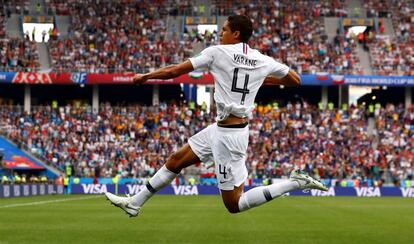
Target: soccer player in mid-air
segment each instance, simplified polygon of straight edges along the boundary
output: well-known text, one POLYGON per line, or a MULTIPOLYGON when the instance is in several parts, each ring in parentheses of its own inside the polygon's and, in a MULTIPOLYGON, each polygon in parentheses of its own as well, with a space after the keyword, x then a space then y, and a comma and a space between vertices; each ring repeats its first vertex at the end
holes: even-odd
POLYGON ((150 79, 170 79, 204 67, 209 69, 215 80, 215 89, 214 98, 217 109, 217 122, 210 125, 198 133, 189 138, 188 143, 168 158, 165 164, 148 182, 143 190, 131 197, 120 197, 110 193, 105 193, 108 200, 125 211, 130 216, 137 216, 145 202, 161 189, 169 184, 175 179, 182 169, 201 161, 206 162, 212 160, 215 164, 215 170, 218 184, 224 204, 230 213, 238 213, 263 204, 288 192, 298 189, 318 189, 327 192, 327 188, 323 184, 309 176, 293 169, 289 179, 271 185, 256 187, 244 193, 244 184, 248 175, 245 163, 249 137, 248 118, 254 108, 255 97, 260 87, 264 81, 279 85, 292 86, 301 85, 300 77, 286 65, 277 62, 272 58, 250 48, 247 43, 252 34, 253 29, 251 20, 244 15, 229 16, 220 33, 220 45, 208 47, 198 55, 178 65, 171 65, 146 74, 136 74, 133 79, 135 84, 141 84, 150 79))

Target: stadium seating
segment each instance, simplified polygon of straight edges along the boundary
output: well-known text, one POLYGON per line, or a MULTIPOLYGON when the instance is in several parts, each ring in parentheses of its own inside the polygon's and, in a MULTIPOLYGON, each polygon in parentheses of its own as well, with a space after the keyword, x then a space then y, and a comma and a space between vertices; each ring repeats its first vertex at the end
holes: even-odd
POLYGON ((287 64, 300 73, 304 73, 329 72, 335 74, 360 74, 362 71, 355 53, 355 42, 342 36, 338 36, 333 40, 328 40, 323 25, 323 16, 347 16, 344 3, 340 1, 288 1, 263 1, 267 4, 261 2, 238 1, 238 4, 228 5, 225 2, 215 1, 218 6, 218 12, 243 14, 262 21, 254 21, 254 35, 250 43, 251 46, 270 56, 287 64), (312 18, 308 17, 312 14, 312 18))
POLYGON ((63 3, 57 2, 56 8, 60 11, 68 11, 72 17, 72 23, 69 39, 49 42, 49 46, 54 70, 69 72, 75 68, 80 71, 98 73, 115 73, 131 71, 140 72, 146 72, 152 68, 167 64, 180 62, 192 55, 191 42, 184 40, 166 40, 166 17, 168 13, 167 2, 161 1, 157 4, 147 1, 104 2, 97 5, 91 0, 71 1, 63 3), (88 8, 83 7, 88 3, 88 8))
POLYGON ((412 57, 414 56, 414 46, 412 41, 408 42, 400 42, 396 41, 396 39, 388 37, 378 37, 371 43, 370 48, 371 59, 373 60, 372 64, 374 71, 378 75, 390 75, 399 76, 403 75, 408 76, 413 76, 414 74, 413 67, 414 69, 414 61, 412 57))
POLYGON ((36 44, 37 43, 17 38, 4 38, 0 40, 0 71, 20 71, 33 72, 38 70, 40 66, 38 61, 39 59, 36 44))
MULTIPOLYGON (((383 109, 376 108, 376 129, 372 135, 367 134, 367 111, 362 108, 351 107, 347 110, 328 110, 318 111, 316 107, 306 104, 302 105, 298 104, 290 104, 282 108, 274 108, 270 105, 259 105, 256 109, 250 125, 251 133, 250 144, 246 163, 252 178, 272 178, 287 175, 294 166, 299 166, 315 177, 327 179, 341 179, 380 180, 387 178, 395 181, 413 178, 414 153, 410 150, 414 143, 410 126, 414 116, 414 110, 406 110, 399 106, 389 105, 383 109)), ((214 116, 198 107, 191 111, 187 105, 163 104, 159 107, 146 106, 112 107, 107 104, 101 106, 101 112, 97 115, 91 114, 87 108, 75 108, 68 106, 55 110, 48 107, 37 107, 30 116, 13 112, 11 108, 3 107, 1 111, 1 125, 9 125, 5 130, 10 139, 25 146, 30 150, 55 166, 63 169, 66 164, 73 164, 77 176, 93 177, 96 167, 101 177, 110 177, 117 172, 124 177, 145 177, 153 174, 165 161, 170 154, 186 143, 189 137, 211 123, 214 116)))
POLYGON ((4 38, 6 34, 6 30, 5 26, 6 20, 5 22, 6 18, 6 10, 4 6, 5 5, 0 5, 0 38, 4 38))
POLYGON ((2 5, 7 15, 8 16, 12 14, 28 14, 29 12, 29 0, 20 0, 8 1, 4 0, 1 5, 2 5))
POLYGON ((414 6, 413 2, 407 1, 379 1, 365 0, 365 6, 367 10, 367 15, 371 17, 376 17, 391 18, 393 26, 395 32, 395 36, 386 35, 381 27, 383 22, 380 19, 380 29, 372 43, 369 45, 373 69, 376 74, 381 75, 405 75, 410 76, 414 75, 414 61, 412 57, 414 56, 414 40, 413 35, 414 31, 414 27, 412 23, 412 19, 414 6))
MULTIPOLYGON (((292 1, 283 0, 281 1, 272 1, 268 0, 262 1, 248 1, 244 0, 232 1, 221 1, 216 0, 212 1, 214 8, 213 14, 224 15, 230 15, 234 13, 235 8, 256 8, 262 6, 264 9, 276 12, 279 12, 279 6, 283 9, 287 9, 295 7, 292 1)), ((313 14, 317 17, 321 16, 332 17, 347 17, 347 12, 344 1, 335 0, 333 1, 314 1, 310 2, 306 1, 294 1, 302 6, 306 4, 306 9, 311 9, 313 14)))
MULTIPOLYGON (((78 71, 98 73, 145 72, 163 65, 180 62, 193 55, 193 42, 202 42, 205 47, 218 43, 217 33, 203 35, 186 32, 183 36, 166 39, 167 15, 196 15, 205 14, 214 16, 233 13, 246 14, 260 20, 254 22, 254 36, 250 42, 251 46, 287 64, 294 69, 304 74, 308 73, 327 72, 334 74, 362 74, 363 70, 356 54, 356 43, 354 39, 339 35, 329 40, 324 30, 323 17, 348 17, 346 1, 280 1, 248 1, 240 0, 232 3, 228 1, 212 1, 211 13, 204 13, 204 6, 193 6, 191 1, 182 1, 178 4, 171 0, 149 1, 121 1, 114 3, 110 1, 104 1, 97 4, 92 0, 74 1, 51 0, 45 2, 47 12, 62 15, 70 15, 72 20, 68 39, 52 40, 49 44, 53 71, 64 72, 78 71)), ((411 20, 413 5, 408 1, 379 1, 365 0, 364 4, 368 17, 387 17, 392 19, 396 37, 382 36, 380 31, 368 46, 370 51, 374 73, 380 75, 412 75, 414 71, 412 29, 411 20)), ((8 2, 0 7, 0 39, 5 35, 5 14, 17 13, 23 14, 29 11, 29 0, 21 0, 12 3, 8 2)), ((8 71, 27 70, 27 64, 18 69, 4 65, 4 59, 1 68, 8 71)), ((20 63, 27 63, 26 60, 16 60, 20 63)))
MULTIPOLYGON (((180 15, 193 15, 195 16, 201 14, 199 11, 195 11, 200 8, 194 8, 191 1, 186 0, 182 1, 166 0, 158 0, 154 1, 144 0, 136 1, 126 0, 122 0, 117 2, 123 5, 130 5, 138 3, 139 5, 134 6, 150 9, 158 9, 156 10, 164 13, 175 16, 180 15)), ((86 0, 48 0, 47 6, 51 9, 51 12, 60 15, 70 15, 77 14, 75 10, 87 5, 96 7, 97 3, 96 1, 86 0)), ((106 4, 109 3, 104 1, 99 3, 100 4, 108 5, 106 4)))
MULTIPOLYGON (((52 1, 60 12, 69 12, 73 17, 72 27, 70 40, 63 40, 50 42, 50 47, 54 69, 58 71, 67 71, 75 67, 79 70, 100 73, 133 71, 138 72, 148 71, 150 67, 158 67, 165 64, 181 62, 192 55, 192 44, 196 41, 201 41, 208 45, 217 44, 217 33, 203 37, 186 33, 181 40, 165 40, 165 15, 172 11, 164 5, 169 1, 163 1, 155 7, 151 4, 140 3, 140 9, 136 9, 136 3, 121 4, 103 3, 98 6, 89 1, 68 1, 66 2, 52 1), (145 28, 136 28, 128 23, 138 23, 145 28), (128 22, 124 19, 124 12, 130 18, 128 22), (83 8, 85 3, 89 3, 88 8, 83 8)), ((312 4, 312 13, 315 18, 305 18, 308 14, 308 4, 302 1, 294 4, 290 1, 281 1, 281 11, 277 10, 276 6, 255 4, 251 3, 243 5, 241 0, 239 5, 233 5, 232 11, 257 17, 263 21, 254 23, 255 35, 251 42, 252 47, 256 48, 267 54, 287 63, 301 73, 315 73, 320 71, 345 74, 358 74, 362 72, 354 52, 355 43, 340 36, 333 41, 328 41, 323 26, 321 16, 346 16, 343 3, 339 1, 324 1, 312 4), (302 38, 298 38, 302 33, 309 33, 302 38), (275 25, 276 20, 279 25, 275 25)), ((213 11, 228 12, 221 2, 215 2, 213 11)), ((185 12, 191 5, 187 5, 177 12, 185 12)))
POLYGON ((12 13, 23 14, 28 12, 29 1, 23 0, 18 0, 13 2, 9 1, 4 3, 0 3, 0 71, 26 71, 30 72, 37 71, 39 67, 37 48, 35 43, 18 38, 6 38, 6 20, 12 13))

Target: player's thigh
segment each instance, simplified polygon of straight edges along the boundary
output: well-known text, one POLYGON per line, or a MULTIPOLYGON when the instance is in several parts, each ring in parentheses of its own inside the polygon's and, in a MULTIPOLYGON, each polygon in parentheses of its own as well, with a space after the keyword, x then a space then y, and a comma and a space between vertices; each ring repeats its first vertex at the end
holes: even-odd
POLYGON ((237 129, 220 129, 213 143, 212 148, 215 165, 215 171, 219 189, 226 191, 233 190, 235 186, 239 186, 247 180, 248 173, 245 164, 248 141, 248 131, 237 129))
POLYGON ((239 212, 238 203, 241 196, 243 192, 244 187, 244 183, 239 186, 235 186, 233 190, 221 190, 221 194, 223 202, 226 207, 230 213, 235 213, 239 212))
POLYGON ((176 152, 171 155, 168 159, 165 165, 166 165, 167 169, 168 169, 173 172, 178 173, 182 170, 181 169, 185 168, 193 164, 200 162, 200 160, 197 155, 196 155, 188 144, 186 144, 176 152))
POLYGON ((215 138, 217 125, 216 124, 212 124, 197 133, 189 138, 188 143, 192 150, 198 157, 202 162, 206 162, 210 160, 212 156, 212 151, 211 144, 214 139, 215 138))

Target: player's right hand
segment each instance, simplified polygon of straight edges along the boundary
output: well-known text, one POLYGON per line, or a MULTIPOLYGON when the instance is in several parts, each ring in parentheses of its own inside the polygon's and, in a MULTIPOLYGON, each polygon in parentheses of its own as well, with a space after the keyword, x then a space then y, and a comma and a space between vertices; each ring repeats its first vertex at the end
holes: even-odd
POLYGON ((144 74, 135 74, 133 78, 133 83, 139 85, 147 81, 147 79, 144 74))

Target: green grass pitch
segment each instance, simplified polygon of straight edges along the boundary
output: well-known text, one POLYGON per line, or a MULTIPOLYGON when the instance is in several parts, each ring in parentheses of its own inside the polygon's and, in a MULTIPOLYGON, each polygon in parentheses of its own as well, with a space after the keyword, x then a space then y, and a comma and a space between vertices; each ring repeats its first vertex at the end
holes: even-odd
POLYGON ((136 218, 128 218, 121 210, 110 205, 103 196, 50 196, 8 199, 0 199, 0 243, 161 243, 333 243, 414 243, 414 199, 394 198, 357 198, 339 197, 333 198, 311 197, 290 197, 277 199, 265 205, 241 214, 233 215, 227 213, 219 196, 155 196, 145 206, 140 216, 136 218))

